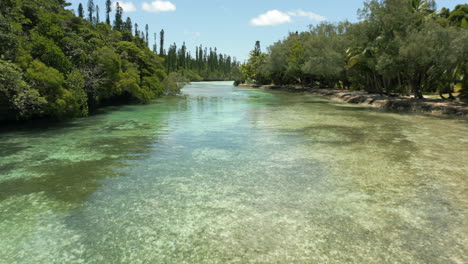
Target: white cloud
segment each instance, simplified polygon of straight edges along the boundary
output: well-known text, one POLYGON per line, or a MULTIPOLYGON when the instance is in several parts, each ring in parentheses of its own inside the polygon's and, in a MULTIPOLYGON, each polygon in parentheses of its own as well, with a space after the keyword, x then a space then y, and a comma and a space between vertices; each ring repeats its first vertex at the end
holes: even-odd
POLYGON ((271 10, 252 19, 250 23, 255 26, 271 26, 283 24, 292 22, 294 17, 305 17, 311 20, 318 22, 325 21, 326 19, 325 17, 317 14, 299 9, 294 11, 284 12, 277 10, 271 10))
POLYGON ((271 10, 251 20, 250 23, 255 26, 270 26, 282 24, 289 23, 292 21, 291 16, 285 13, 278 10, 271 10))
POLYGON ((324 21, 327 19, 323 16, 316 14, 312 12, 304 11, 299 9, 299 10, 292 11, 288 12, 288 15, 298 17, 306 17, 310 19, 311 20, 319 22, 324 21))
POLYGON ((151 3, 143 2, 142 6, 143 10, 150 12, 154 12, 156 13, 163 12, 167 12, 176 11, 176 5, 168 1, 157 0, 152 2, 151 3))
POLYGON ((123 11, 128 12, 133 12, 137 10, 135 4, 134 6, 133 2, 116 1, 114 3, 114 11, 116 7, 117 2, 118 4, 119 2, 119 6, 122 7, 123 11))

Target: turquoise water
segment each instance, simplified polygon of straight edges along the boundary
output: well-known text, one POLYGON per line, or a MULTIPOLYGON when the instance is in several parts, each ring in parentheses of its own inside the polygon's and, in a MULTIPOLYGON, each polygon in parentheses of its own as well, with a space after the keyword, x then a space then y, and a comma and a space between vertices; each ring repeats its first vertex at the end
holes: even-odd
POLYGON ((162 98, 152 104, 106 108, 94 116, 61 124, 45 124, 3 129, 0 135, 0 263, 468 263, 468 196, 467 187, 468 165, 468 125, 465 121, 376 111, 357 106, 339 104, 309 95, 236 88, 227 82, 193 83, 183 90, 184 96, 162 98))

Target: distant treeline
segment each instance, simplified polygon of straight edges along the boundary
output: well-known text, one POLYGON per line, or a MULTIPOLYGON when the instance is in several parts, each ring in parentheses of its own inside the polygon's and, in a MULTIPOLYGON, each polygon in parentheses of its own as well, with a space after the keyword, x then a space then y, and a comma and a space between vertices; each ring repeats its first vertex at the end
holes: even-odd
POLYGON ((172 47, 167 55, 164 49, 164 31, 161 31, 160 46, 160 54, 156 54, 157 47, 149 48, 149 29, 147 25, 144 32, 128 18, 124 22, 122 8, 117 4, 112 24, 110 15, 112 8, 110 0, 106 0, 105 19, 101 23, 99 7, 88 1, 86 12, 81 3, 77 11, 78 17, 70 10, 66 9, 70 4, 63 0, 0 0, 0 120, 44 118, 63 119, 85 116, 93 109, 106 104, 131 102, 144 103, 164 94, 179 92, 182 84, 190 79, 227 79, 238 63, 228 56, 202 53, 203 57, 194 59, 185 51, 177 50, 174 58, 172 47))
POLYGON ((196 47, 195 56, 194 58, 189 51, 188 53, 185 43, 184 43, 179 50, 174 42, 169 48, 168 53, 162 55, 166 58, 165 62, 168 72, 179 72, 184 76, 193 81, 208 80, 233 80, 241 76, 239 69, 239 63, 236 59, 224 54, 225 55, 217 53, 217 48, 210 48, 196 47))
MULTIPOLYGON (((234 58, 225 54, 218 54, 217 48, 203 48, 201 45, 195 49, 195 56, 192 55, 185 43, 178 49, 176 43, 171 44, 168 50, 165 49, 165 31, 161 30, 159 34, 159 46, 158 48, 157 33, 154 33, 154 43, 151 50, 162 58, 165 58, 164 63, 167 73, 178 72, 185 77, 192 81, 211 80, 232 80, 240 75, 238 70, 239 62, 234 58)), ((126 35, 132 35, 143 40, 149 45, 150 27, 146 24, 144 30, 140 30, 138 23, 133 24, 131 18, 128 16, 124 22, 123 17, 123 10, 116 1, 115 19, 113 23, 113 29, 121 32, 126 35)), ((95 5, 93 0, 88 0, 87 5, 87 15, 81 2, 78 7, 78 16, 86 19, 94 24, 100 23, 100 10, 98 5, 95 5)), ((111 0, 106 0, 105 15, 106 13, 106 24, 111 25, 110 13, 112 12, 112 4, 111 0)))
POLYGON ((407 95, 411 94, 420 99, 425 92, 449 93, 452 100, 454 91, 460 92, 460 99, 468 100, 468 4, 458 5, 451 11, 446 8, 436 11, 435 1, 409 0, 372 0, 364 3, 364 7, 359 12, 360 22, 323 23, 316 26, 311 26, 309 31, 292 33, 286 38, 270 46, 267 53, 261 52, 259 41, 251 53, 248 62, 240 67, 244 77, 236 82, 247 82, 261 84, 296 85, 363 90, 374 93, 389 94, 393 93, 407 95))

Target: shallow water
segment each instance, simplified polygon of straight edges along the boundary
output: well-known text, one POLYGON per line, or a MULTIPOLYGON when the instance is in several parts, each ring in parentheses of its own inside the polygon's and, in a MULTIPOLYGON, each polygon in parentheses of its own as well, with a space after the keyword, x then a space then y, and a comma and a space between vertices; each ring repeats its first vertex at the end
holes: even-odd
POLYGON ((61 124, 46 124, 4 129, 0 134, 0 263, 468 263, 468 196, 467 187, 468 165, 468 125, 465 121, 376 111, 357 106, 339 104, 308 95, 235 88, 228 83, 194 83, 184 89, 185 96, 163 98, 149 105, 106 108, 95 116, 61 124))

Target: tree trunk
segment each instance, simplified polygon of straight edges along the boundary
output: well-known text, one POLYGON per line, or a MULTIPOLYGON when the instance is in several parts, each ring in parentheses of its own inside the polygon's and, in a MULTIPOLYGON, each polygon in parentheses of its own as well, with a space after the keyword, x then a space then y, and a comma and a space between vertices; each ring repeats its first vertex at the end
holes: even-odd
POLYGON ((421 88, 421 84, 418 82, 414 80, 412 82, 411 80, 411 85, 414 95, 415 98, 420 99, 424 99, 421 88))
POLYGON ((424 99, 420 86, 418 86, 417 88, 416 86, 415 93, 415 98, 420 99, 424 99))
POLYGON ((447 99, 443 96, 443 92, 441 91, 439 91, 439 96, 442 97, 440 98, 444 100, 447 99))

